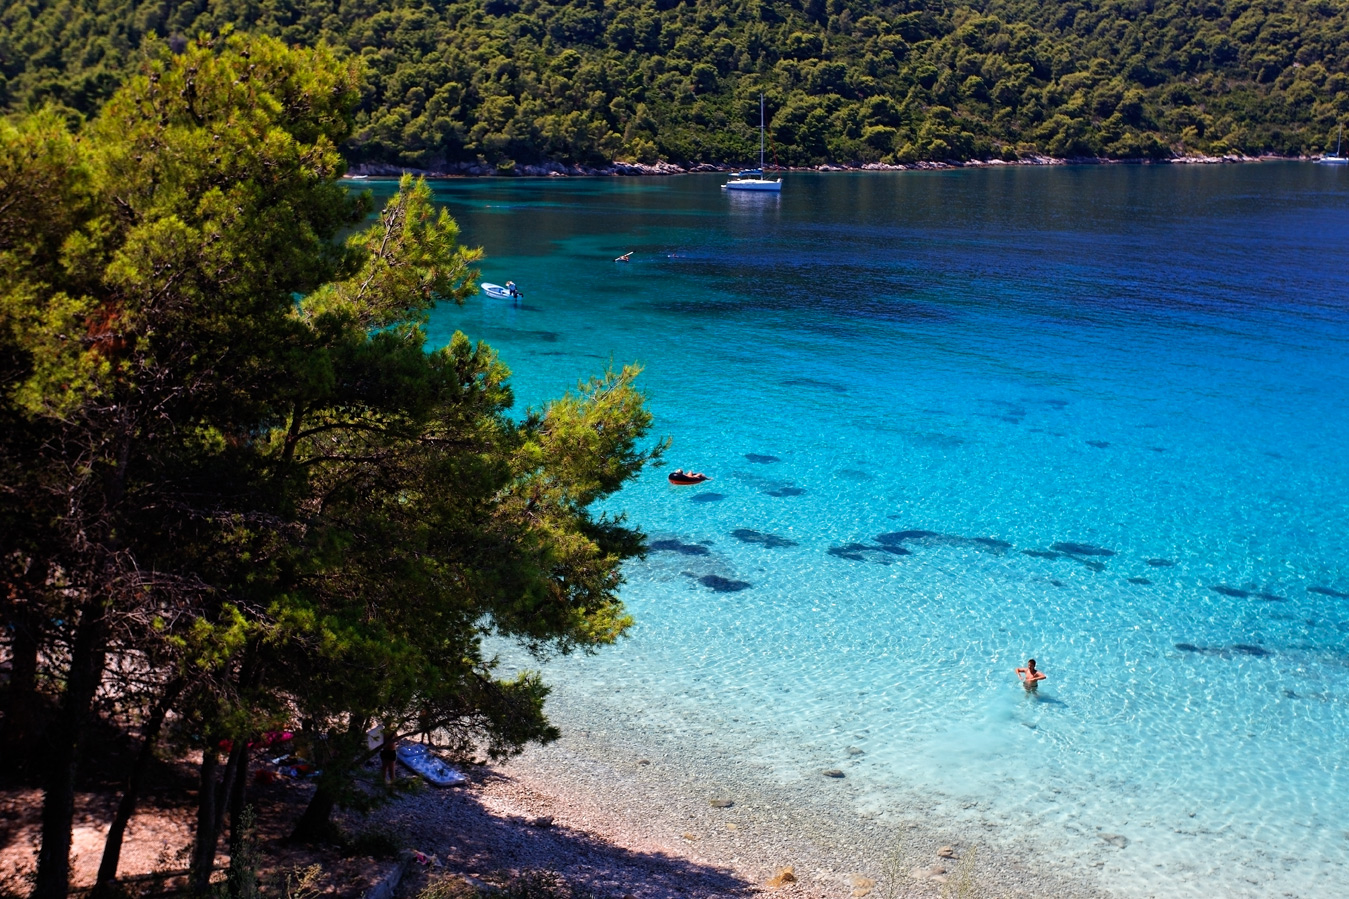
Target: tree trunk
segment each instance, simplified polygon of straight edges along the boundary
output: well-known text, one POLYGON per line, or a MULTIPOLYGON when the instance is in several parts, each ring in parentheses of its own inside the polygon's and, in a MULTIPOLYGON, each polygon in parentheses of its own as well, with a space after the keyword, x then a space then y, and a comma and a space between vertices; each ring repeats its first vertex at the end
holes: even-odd
POLYGON ((142 785, 151 764, 161 728, 168 712, 183 686, 182 679, 174 679, 166 688, 147 720, 143 730, 143 743, 128 778, 127 784, 109 829, 95 885, 95 894, 101 893, 116 879, 122 845, 127 825, 134 812, 142 785))
POLYGON ((236 769, 228 789, 228 808, 230 824, 230 840, 231 858, 240 844, 243 828, 241 823, 246 800, 247 778, 250 754, 247 745, 243 744, 236 769))
POLYGON ((37 876, 30 899, 64 899, 68 894, 76 774, 82 734, 86 729, 94 698, 101 682, 105 661, 104 629, 105 611, 101 598, 95 597, 85 606, 76 626, 64 699, 60 712, 50 729, 47 744, 48 764, 44 782, 41 845, 38 856, 37 876))
POLYGON ((291 842, 314 843, 334 838, 336 829, 330 819, 338 798, 349 779, 358 754, 354 747, 364 747, 364 735, 370 723, 366 718, 353 718, 348 721, 345 739, 328 740, 327 758, 314 760, 321 765, 325 773, 317 779, 315 793, 290 835, 291 842))
POLYGON ((317 843, 330 838, 333 834, 333 826, 330 819, 336 803, 337 791, 334 784, 328 777, 319 776, 315 794, 297 822, 290 836, 291 841, 302 843, 317 843))
POLYGON ((10 641, 11 671, 7 693, 0 749, 10 768, 5 775, 22 777, 36 769, 42 753, 35 751, 40 744, 40 699, 37 689, 37 678, 42 616, 36 612, 30 602, 17 602, 9 622, 12 636, 10 641))
POLYGON ((232 743, 225 769, 216 793, 214 812, 214 830, 217 835, 223 830, 226 811, 232 814, 231 797, 238 770, 246 757, 247 749, 245 740, 235 739, 232 743))
POLYGON ((251 814, 245 815, 245 806, 250 753, 245 742, 244 747, 228 791, 228 801, 230 825, 230 837, 229 842, 230 858, 229 879, 231 896, 235 899, 254 899, 257 894, 257 860, 252 841, 253 818, 251 814))
POLYGON ((219 766, 218 754, 211 738, 207 736, 200 772, 200 781, 197 820, 197 830, 189 881, 189 891, 197 895, 204 894, 209 888, 211 875, 214 867, 218 833, 216 812, 217 798, 216 772, 219 766))

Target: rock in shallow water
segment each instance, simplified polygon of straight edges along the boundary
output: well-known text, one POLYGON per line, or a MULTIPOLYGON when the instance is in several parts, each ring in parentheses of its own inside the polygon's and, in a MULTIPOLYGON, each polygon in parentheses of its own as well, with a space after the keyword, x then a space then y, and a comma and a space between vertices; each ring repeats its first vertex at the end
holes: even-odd
POLYGON ((820 772, 824 777, 839 779, 846 777, 843 771, 839 769, 826 769, 820 772))
POLYGON ((732 807, 734 804, 733 800, 722 798, 717 798, 709 800, 709 805, 713 808, 723 809, 732 807))
POLYGON ((949 846, 943 846, 938 849, 936 854, 940 858, 954 859, 957 856, 953 847, 949 846))
POLYGON ((1100 836, 1104 841, 1120 849, 1126 848, 1130 842, 1127 837, 1117 834, 1101 833, 1100 836))

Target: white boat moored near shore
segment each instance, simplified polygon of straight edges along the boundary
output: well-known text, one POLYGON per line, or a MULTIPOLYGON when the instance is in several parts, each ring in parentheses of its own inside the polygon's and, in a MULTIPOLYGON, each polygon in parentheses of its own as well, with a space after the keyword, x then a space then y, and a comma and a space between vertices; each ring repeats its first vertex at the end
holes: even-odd
POLYGON ((734 174, 733 179, 722 186, 725 190, 771 192, 781 192, 781 178, 770 180, 764 178, 764 146, 765 136, 764 95, 761 93, 760 154, 760 166, 756 169, 743 170, 734 174))

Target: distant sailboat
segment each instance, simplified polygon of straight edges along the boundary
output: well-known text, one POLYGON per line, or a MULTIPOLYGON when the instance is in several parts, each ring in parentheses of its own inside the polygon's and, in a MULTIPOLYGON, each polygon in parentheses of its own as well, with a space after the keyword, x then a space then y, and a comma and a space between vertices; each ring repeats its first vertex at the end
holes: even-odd
POLYGON ((1342 124, 1337 133, 1337 141, 1336 152, 1332 155, 1324 155, 1315 161, 1322 164, 1338 164, 1340 165, 1349 164, 1349 158, 1341 155, 1342 124))
POLYGON ((760 166, 756 169, 744 170, 736 173, 733 180, 723 185, 723 189, 729 190, 771 192, 781 192, 781 179, 767 180, 763 176, 764 162, 765 126, 764 96, 761 92, 760 159, 760 166))

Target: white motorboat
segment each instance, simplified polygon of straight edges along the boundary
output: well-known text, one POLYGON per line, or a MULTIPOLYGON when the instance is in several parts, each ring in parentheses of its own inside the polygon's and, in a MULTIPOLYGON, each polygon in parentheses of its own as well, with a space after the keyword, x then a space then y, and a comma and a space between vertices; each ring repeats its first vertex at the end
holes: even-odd
POLYGON ((396 750, 398 761, 433 785, 445 787, 463 784, 467 780, 466 776, 446 763, 432 752, 426 745, 413 742, 400 742, 396 750))
POLYGON ((489 296, 500 299, 519 299, 524 297, 523 293, 516 288, 512 282, 508 282, 507 286, 498 285, 493 283, 483 282, 481 285, 482 290, 489 296))
POLYGON ((781 192, 781 178, 770 180, 764 178, 765 117, 764 104, 764 95, 761 93, 760 158, 760 166, 755 169, 743 170, 734 174, 733 179, 722 186, 726 190, 770 192, 781 192))

